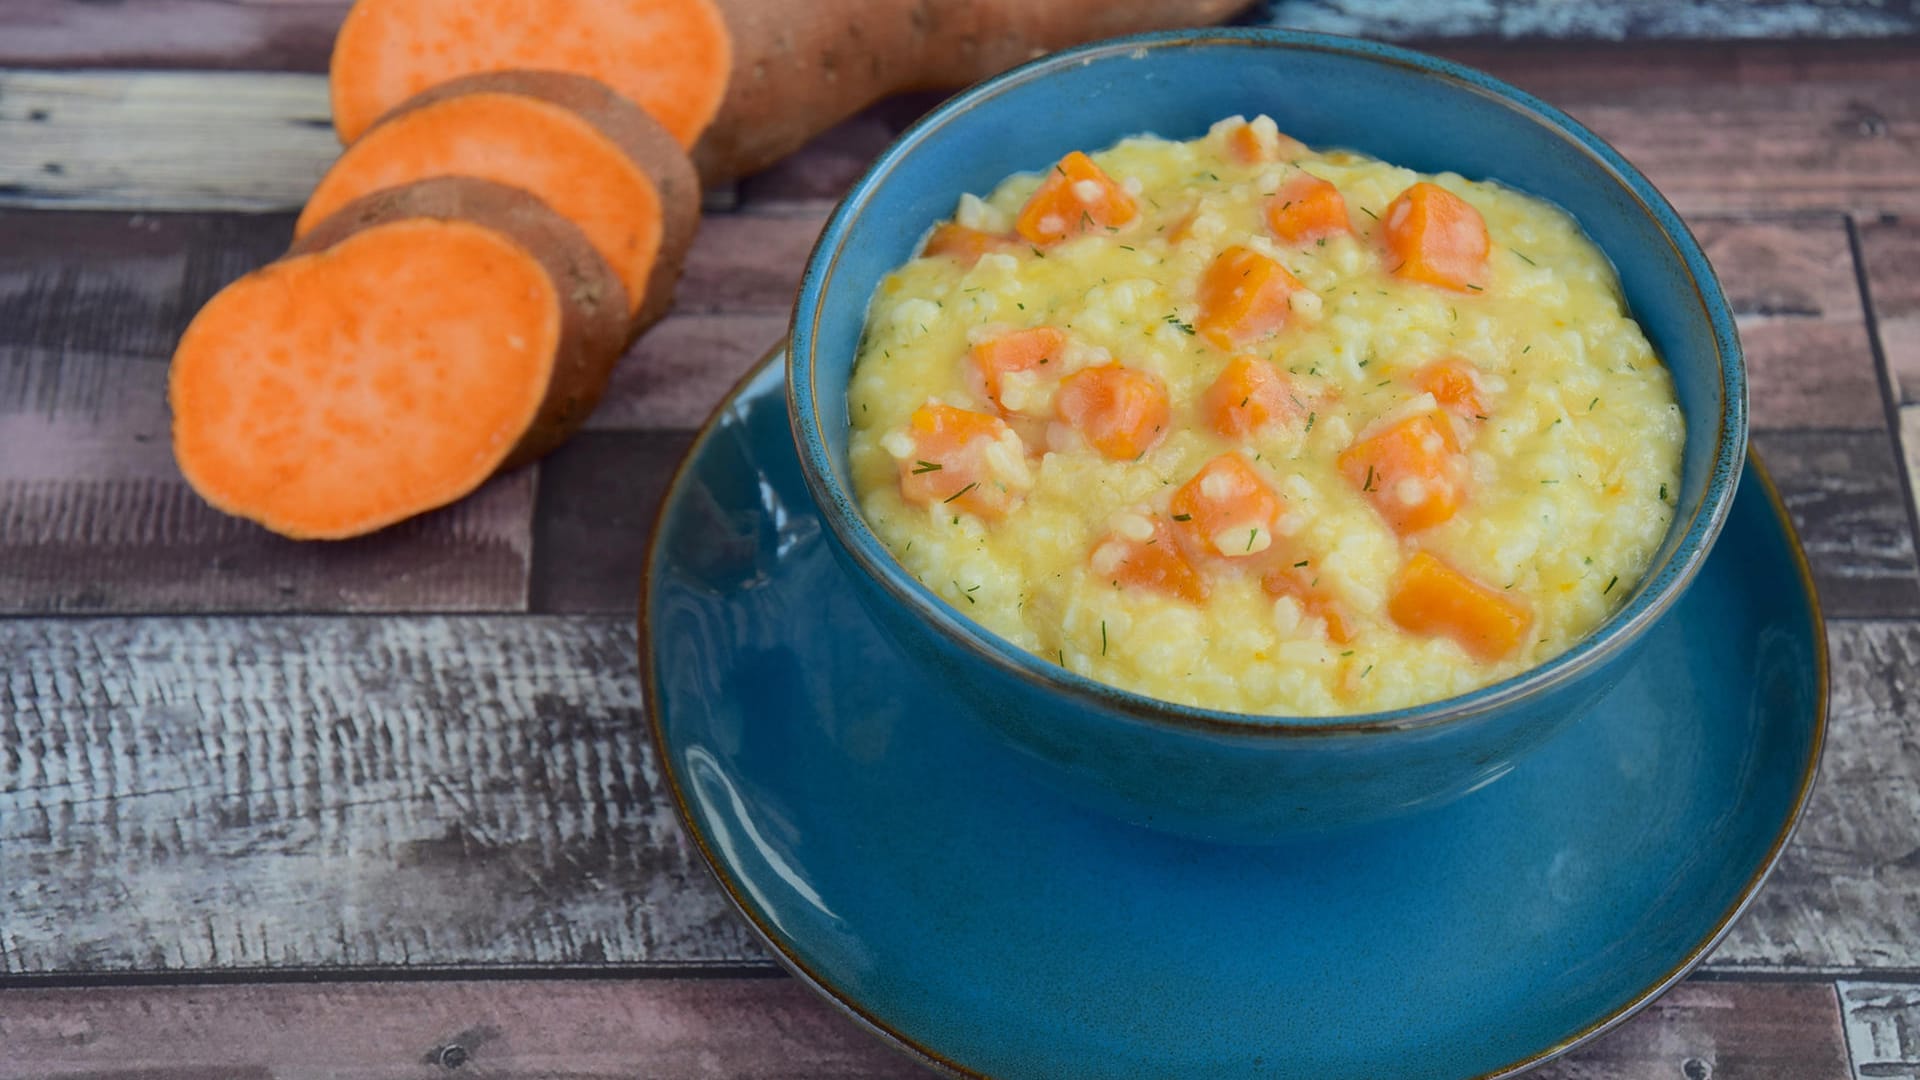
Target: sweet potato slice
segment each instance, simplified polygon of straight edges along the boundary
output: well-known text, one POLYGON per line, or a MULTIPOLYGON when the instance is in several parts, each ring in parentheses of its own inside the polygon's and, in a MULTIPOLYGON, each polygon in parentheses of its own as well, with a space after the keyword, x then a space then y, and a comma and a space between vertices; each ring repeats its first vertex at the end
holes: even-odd
POLYGON ((1108 458, 1128 461, 1139 457, 1164 439, 1169 426, 1171 409, 1166 386, 1156 375, 1114 364, 1082 369, 1063 380, 1056 398, 1056 408, 1061 419, 1080 433, 1087 442, 1108 458))
POLYGON ((1457 291, 1483 291, 1488 280, 1489 235, 1480 213, 1462 198, 1433 183, 1422 181, 1411 186, 1390 204, 1383 218, 1385 244, 1396 263, 1390 271, 1399 277, 1457 291))
POLYGON ((1377 512, 1397 531, 1409 534, 1450 520, 1464 499, 1468 472, 1450 421, 1436 408, 1405 417, 1366 433, 1339 456, 1338 467, 1345 478, 1371 501, 1377 512))
POLYGON ((188 482, 213 506, 291 537, 318 539, 361 535, 458 499, 498 470, 543 454, 571 432, 592 406, 624 341, 625 305, 618 281, 577 229, 526 193, 474 180, 437 180, 390 191, 350 205, 311 232, 291 256, 237 280, 207 303, 181 338, 168 375, 175 456, 188 482))
POLYGON ((1236 246, 1226 248, 1204 272, 1198 290, 1200 314, 1195 324, 1200 334, 1222 349, 1233 350, 1279 331, 1291 316, 1291 295, 1304 287, 1287 269, 1273 259, 1251 248, 1236 246))
POLYGON ((1413 633, 1449 637, 1478 660, 1489 663, 1509 656, 1521 646, 1531 623, 1531 612, 1515 598, 1472 579, 1429 553, 1417 552, 1399 573, 1388 602, 1388 614, 1397 624, 1413 633))
POLYGON ((1196 604, 1204 602, 1210 591, 1205 581, 1182 551, 1168 523, 1160 517, 1129 514, 1124 524, 1098 543, 1090 554, 1089 565, 1098 576, 1120 586, 1155 591, 1196 604))
POLYGON ((1296 244, 1305 244, 1352 232, 1344 198, 1331 182, 1303 171, 1284 183, 1267 202, 1265 216, 1270 229, 1279 239, 1296 244))
POLYGON ((468 74, 517 69, 565 71, 596 78, 652 114, 683 147, 691 148, 714 118, 726 94, 733 67, 733 36, 714 0, 357 0, 342 24, 330 60, 330 85, 334 125, 342 143, 352 144, 383 115, 417 93, 468 74))
POLYGON ((1230 452, 1212 459, 1171 496, 1170 511, 1176 532, 1189 548, 1206 555, 1237 559, 1260 554, 1272 546, 1278 521, 1284 507, 1280 496, 1240 453, 1230 452))
POLYGON ((626 291, 635 334, 665 314, 699 215, 698 179, 684 151, 654 119, 595 80, 558 72, 504 72, 469 76, 441 85, 408 100, 354 142, 321 180, 294 228, 297 239, 346 203, 372 192, 438 176, 470 176, 527 190, 578 226, 617 273, 626 291))
POLYGON ((1031 400, 1036 384, 1058 378, 1068 340, 1064 331, 1054 327, 1042 326, 1013 331, 978 343, 970 350, 970 358, 985 395, 1001 410, 1010 413, 1043 414, 1047 410, 1035 408, 1040 403, 1031 400))
POLYGON ((896 456, 901 494, 907 501, 926 506, 938 505, 970 513, 987 520, 1000 519, 1017 507, 1034 484, 1019 437, 1001 418, 936 402, 920 406, 910 417, 907 432, 889 437, 888 449, 896 456))
POLYGON ((1055 164, 1017 216, 1015 227, 1018 234, 1033 244, 1052 245, 1093 229, 1117 229, 1137 217, 1137 206, 1133 198, 1086 154, 1074 150, 1055 164))

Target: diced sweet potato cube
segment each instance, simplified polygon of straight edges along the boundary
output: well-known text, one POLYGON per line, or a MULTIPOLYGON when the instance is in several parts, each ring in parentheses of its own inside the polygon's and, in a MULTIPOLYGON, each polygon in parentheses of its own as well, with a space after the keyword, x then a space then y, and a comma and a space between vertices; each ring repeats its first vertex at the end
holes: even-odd
POLYGON ((1262 576, 1262 587, 1271 597, 1292 596, 1306 615, 1319 618, 1324 622, 1328 639, 1343 645, 1354 639, 1354 621, 1345 606, 1329 592, 1314 583, 1314 576, 1308 568, 1283 565, 1262 576))
POLYGON ((1291 243, 1304 244, 1338 235, 1352 233, 1344 198, 1330 181, 1302 172, 1286 182, 1268 201, 1266 209, 1267 224, 1276 237, 1291 243))
POLYGON ((1207 584, 1183 553, 1166 521, 1157 517, 1139 516, 1129 521, 1097 544, 1090 555, 1090 566, 1102 578, 1126 587, 1151 589, 1196 604, 1205 601, 1209 592, 1207 584))
POLYGON ((1307 153, 1309 149, 1297 140, 1279 132, 1270 119, 1262 118, 1255 121, 1239 123, 1228 130, 1225 137, 1228 152, 1235 160, 1245 164, 1268 163, 1295 159, 1307 153))
POLYGON ((1007 412, 1027 411, 1024 399, 1009 403, 1006 399, 1010 379, 1049 377, 1060 370, 1068 339, 1064 331, 1054 327, 1042 326, 1010 332, 974 345, 970 354, 985 394, 998 407, 1007 412))
POLYGON ((1198 331, 1219 348, 1231 350, 1276 332, 1286 324, 1291 313, 1290 297, 1304 286, 1276 260, 1250 248, 1235 245, 1224 250, 1203 274, 1198 291, 1200 314, 1196 324, 1198 331))
POLYGON ((1169 504, 1175 531, 1190 549, 1209 555, 1238 558, 1260 554, 1273 545, 1275 528, 1284 506, 1281 498, 1245 457, 1231 452, 1212 459, 1174 493, 1169 504))
POLYGON ((1411 558, 1396 579, 1388 604, 1388 615, 1402 628, 1417 634, 1449 637, 1478 660, 1489 663, 1512 655, 1524 641, 1532 620, 1529 609, 1509 594, 1480 583, 1428 553, 1420 551, 1411 558))
POLYGON ((1414 381, 1417 388, 1431 394, 1444 407, 1460 416, 1484 416, 1486 408, 1481 392, 1477 370, 1471 363, 1459 358, 1446 358, 1429 364, 1416 373, 1414 381))
POLYGON ((1244 439, 1271 425, 1288 421, 1301 415, 1303 411, 1286 377, 1271 364, 1254 356, 1243 355, 1233 359, 1203 395, 1200 404, 1201 417, 1217 432, 1230 439, 1244 439))
POLYGON ((1165 437, 1170 422, 1170 403, 1165 385, 1156 375, 1113 364, 1079 370, 1062 382, 1055 404, 1060 418, 1078 431, 1087 442, 1109 458, 1129 460, 1139 457, 1165 437))
POLYGON ((1391 271, 1402 278, 1459 291, 1480 291, 1487 285, 1489 240, 1485 223, 1479 212, 1462 198, 1433 183, 1422 181, 1411 186, 1390 204, 1383 219, 1385 244, 1396 264, 1391 271))
POLYGON ((923 257, 951 256, 969 268, 985 254, 1006 248, 1011 242, 1009 237, 967 227, 949 220, 936 226, 929 235, 921 253, 923 257))
POLYGON ((1001 518, 1019 505, 1034 484, 1019 436, 1000 418, 939 403, 930 403, 914 410, 904 440, 888 447, 897 460, 902 497, 920 505, 940 504, 990 520, 1001 518))
POLYGON ((1337 464, 1345 478, 1370 499, 1376 510, 1397 532, 1410 533, 1440 524, 1453 516, 1464 498, 1467 468, 1449 419, 1437 409, 1409 415, 1357 441, 1342 453, 1337 464))
POLYGON ((1056 164, 1016 218, 1016 231, 1029 242, 1041 245, 1054 244, 1094 228, 1118 228, 1133 220, 1138 212, 1134 199, 1084 153, 1075 150, 1056 164))

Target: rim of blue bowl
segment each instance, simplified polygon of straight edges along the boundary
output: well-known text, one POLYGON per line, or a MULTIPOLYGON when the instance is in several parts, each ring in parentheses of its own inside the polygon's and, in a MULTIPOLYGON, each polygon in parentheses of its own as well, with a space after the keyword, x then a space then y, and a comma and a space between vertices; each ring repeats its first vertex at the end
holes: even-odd
POLYGON ((1540 99, 1483 72, 1417 51, 1351 37, 1267 28, 1211 28, 1156 32, 1111 39, 1056 52, 984 81, 941 104, 902 133, 869 167, 836 208, 809 255, 790 326, 786 379, 790 421, 805 483, 827 525, 861 569, 894 598, 946 638, 1006 674, 1034 682, 1076 700, 1154 726, 1251 737, 1313 737, 1404 731, 1477 718, 1570 681, 1624 651, 1673 606, 1698 572, 1730 511, 1745 456, 1747 437, 1747 388, 1743 354, 1726 297, 1699 244, 1673 207, 1632 164, 1585 126, 1540 99), (1568 650, 1535 667, 1465 694, 1393 710, 1325 717, 1236 712, 1179 704, 1103 683, 1042 660, 970 619, 909 574, 873 532, 847 490, 837 482, 820 428, 812 353, 821 296, 834 275, 843 242, 873 193, 905 158, 930 141, 955 117, 1008 89, 1095 60, 1152 49, 1212 46, 1245 45, 1335 53, 1420 71, 1515 110, 1572 145, 1616 182, 1655 223, 1681 262, 1713 334, 1721 377, 1717 439, 1705 499, 1684 524, 1685 531, 1671 558, 1642 580, 1628 604, 1568 650))

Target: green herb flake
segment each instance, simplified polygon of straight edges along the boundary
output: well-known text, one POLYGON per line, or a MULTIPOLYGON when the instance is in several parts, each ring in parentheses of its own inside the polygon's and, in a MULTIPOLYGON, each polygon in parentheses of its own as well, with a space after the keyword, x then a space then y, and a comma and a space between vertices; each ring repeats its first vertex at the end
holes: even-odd
POLYGON ((1108 652, 1108 635, 1106 622, 1103 618, 1101 622, 1102 644, 1101 655, 1106 656, 1108 652))
POLYGON ((1375 471, 1373 466, 1369 465, 1366 477, 1362 487, 1363 492, 1371 492, 1373 489, 1373 485, 1375 477, 1375 471))
POLYGON ((922 460, 918 460, 915 468, 911 470, 912 474, 917 475, 943 470, 943 464, 922 460))
POLYGON ((1295 568, 1300 568, 1308 566, 1310 562, 1310 560, 1303 559, 1293 564, 1295 568))
POLYGON ((1516 249, 1509 248, 1510 251, 1523 261, 1532 266, 1538 266, 1538 264, 1526 255, 1516 249))
POLYGON ((1662 502, 1668 501, 1668 485, 1664 483, 1660 485, 1659 492, 1659 497, 1662 502))
POLYGON ((1378 219, 1377 215, 1369 209, 1363 206, 1362 205, 1359 209, 1369 217, 1377 221, 1378 219))
POLYGON ((1603 590, 1603 595, 1609 594, 1618 581, 1618 575, 1614 575, 1603 590))
POLYGON ((1179 522, 1186 522, 1192 519, 1192 514, 1178 514, 1173 516, 1172 520, 1179 522))
POLYGON ((1305 429, 1305 433, 1309 433, 1313 430, 1317 417, 1317 413, 1310 412, 1305 429))
POLYGON ((1258 537, 1259 531, 1258 526, 1250 529, 1249 539, 1245 549, 1247 552, 1251 552, 1253 545, 1258 537))
POLYGON ((1361 678, 1366 678, 1373 669, 1374 665, 1370 663, 1362 673, 1361 678))
POLYGON ((978 486, 978 481, 970 483, 952 495, 943 500, 943 503, 950 503, 963 496, 978 486))

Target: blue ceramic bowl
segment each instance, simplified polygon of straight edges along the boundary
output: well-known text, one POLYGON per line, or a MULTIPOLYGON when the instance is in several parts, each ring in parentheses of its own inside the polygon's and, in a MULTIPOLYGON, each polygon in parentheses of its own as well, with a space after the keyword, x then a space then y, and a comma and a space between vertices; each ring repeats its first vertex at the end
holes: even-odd
POLYGON ((807 265, 792 324, 787 394, 801 468, 839 556, 876 619, 924 668, 934 692, 961 696, 1048 780, 1083 801, 1137 823, 1208 838, 1249 842, 1387 816, 1457 796, 1494 780, 1564 723, 1588 710, 1627 669, 1637 641, 1670 610, 1706 558, 1731 505, 1747 438, 1745 370, 1732 315, 1703 253, 1670 205, 1617 152, 1559 110, 1481 73, 1413 51, 1332 36, 1257 29, 1222 29, 1144 35, 1057 53, 975 87, 933 111, 882 154, 833 215, 807 265), (1224 115, 1264 113, 1307 144, 1350 147, 1427 173, 1449 170, 1544 197, 1570 212, 1613 261, 1632 312, 1671 371, 1688 426, 1675 522, 1642 583, 1609 621, 1566 653, 1529 672, 1460 697, 1397 711, 1332 718, 1246 715, 1171 704, 1092 681, 1013 647, 959 613, 904 571, 860 516, 851 488, 847 388, 871 295, 885 274, 911 256, 917 239, 966 192, 986 192, 1012 172, 1041 170, 1072 149, 1098 149, 1140 132, 1191 139, 1224 115))

